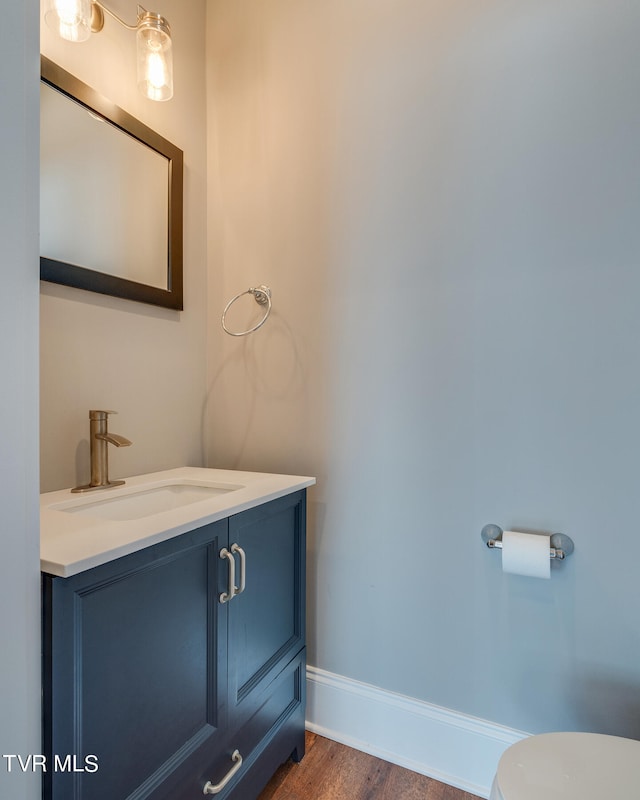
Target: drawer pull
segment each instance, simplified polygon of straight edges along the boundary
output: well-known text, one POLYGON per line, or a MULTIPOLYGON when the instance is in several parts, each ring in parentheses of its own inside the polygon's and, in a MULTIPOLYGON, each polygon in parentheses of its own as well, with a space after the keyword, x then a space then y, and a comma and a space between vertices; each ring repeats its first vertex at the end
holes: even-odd
POLYGON ((228 592, 221 593, 219 597, 219 602, 223 604, 231 600, 235 595, 235 560, 233 555, 227 548, 223 548, 219 555, 221 559, 228 559, 228 592))
POLYGON ((243 760, 241 755, 237 749, 233 753, 231 757, 235 764, 218 784, 214 785, 209 781, 204 785, 203 794, 208 795, 212 795, 221 792, 242 766, 243 760))
POLYGON ((244 591, 246 582, 246 558, 245 551, 236 543, 234 543, 231 548, 231 553, 238 553, 240 560, 240 586, 234 588, 234 596, 238 595, 244 591))

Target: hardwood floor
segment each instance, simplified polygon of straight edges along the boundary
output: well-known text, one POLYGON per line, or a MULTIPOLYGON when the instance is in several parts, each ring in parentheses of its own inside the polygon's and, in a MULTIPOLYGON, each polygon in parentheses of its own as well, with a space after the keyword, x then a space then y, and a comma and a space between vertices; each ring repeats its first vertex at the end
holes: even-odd
POLYGON ((478 800, 475 796, 332 741, 307 731, 306 738, 306 754, 300 764, 289 762, 281 766, 257 800, 478 800))

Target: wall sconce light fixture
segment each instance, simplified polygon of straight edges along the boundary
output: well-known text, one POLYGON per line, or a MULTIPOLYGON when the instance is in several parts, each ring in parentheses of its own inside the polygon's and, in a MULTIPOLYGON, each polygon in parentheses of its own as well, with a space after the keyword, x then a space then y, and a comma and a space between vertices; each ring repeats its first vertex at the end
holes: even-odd
POLYGON ((125 28, 136 32, 137 48, 137 81, 139 90, 149 99, 159 101, 169 100, 173 94, 172 44, 169 24, 165 18, 154 12, 148 12, 138 4, 136 24, 132 25, 127 24, 101 2, 97 0, 48 0, 45 15, 45 21, 60 37, 73 42, 79 42, 87 40, 92 32, 97 33, 103 29, 105 12, 125 28))

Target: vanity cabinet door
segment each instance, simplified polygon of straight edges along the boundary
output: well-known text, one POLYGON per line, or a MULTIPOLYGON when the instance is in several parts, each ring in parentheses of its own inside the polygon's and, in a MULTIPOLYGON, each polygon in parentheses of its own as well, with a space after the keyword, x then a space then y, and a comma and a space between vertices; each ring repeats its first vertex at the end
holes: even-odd
MULTIPOLYGON (((306 492, 299 491, 231 517, 229 521, 229 546, 239 545, 244 553, 246 576, 244 591, 229 602, 228 642, 229 682, 229 723, 231 731, 238 728, 252 718, 264 702, 264 690, 305 645, 305 622, 306 492)), ((242 554, 236 553, 237 557, 241 568, 242 554)))
POLYGON ((210 761, 211 753, 225 748, 227 665, 227 612, 217 596, 227 589, 227 568, 218 553, 228 543, 226 519, 69 578, 44 576, 44 725, 48 770, 44 777, 45 800, 163 800, 180 795, 186 786, 193 786, 194 797, 202 796, 202 765, 210 761))

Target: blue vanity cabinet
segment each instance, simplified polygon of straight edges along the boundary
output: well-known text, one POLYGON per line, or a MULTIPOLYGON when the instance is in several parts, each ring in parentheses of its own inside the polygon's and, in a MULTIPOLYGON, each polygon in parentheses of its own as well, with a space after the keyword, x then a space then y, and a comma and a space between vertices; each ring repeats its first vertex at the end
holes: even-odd
POLYGON ((44 748, 47 759, 43 790, 45 800, 198 800, 207 784, 220 800, 253 800, 276 770, 291 754, 298 761, 304 754, 305 654, 304 631, 306 491, 301 490, 68 578, 43 575, 44 748), (233 552, 236 590, 245 590, 228 600, 230 565, 224 551, 233 552))

